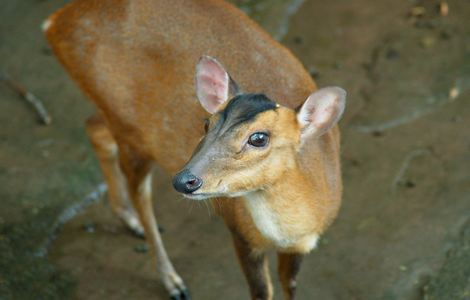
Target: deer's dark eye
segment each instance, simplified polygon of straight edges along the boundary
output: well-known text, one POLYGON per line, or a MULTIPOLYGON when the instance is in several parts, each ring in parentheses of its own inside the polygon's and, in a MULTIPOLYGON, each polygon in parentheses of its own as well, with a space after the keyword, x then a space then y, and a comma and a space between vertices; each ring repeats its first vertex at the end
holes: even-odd
POLYGON ((205 119, 204 122, 204 129, 207 134, 209 127, 210 123, 208 119, 205 119))
POLYGON ((267 133, 258 132, 251 135, 248 140, 248 144, 249 144, 255 147, 263 147, 268 144, 269 138, 269 137, 267 133))

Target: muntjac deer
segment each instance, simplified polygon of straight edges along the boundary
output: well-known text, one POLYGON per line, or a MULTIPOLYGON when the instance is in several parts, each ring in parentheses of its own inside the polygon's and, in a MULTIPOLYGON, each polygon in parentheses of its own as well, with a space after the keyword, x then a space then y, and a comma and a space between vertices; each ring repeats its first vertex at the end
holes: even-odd
POLYGON ((265 254, 270 248, 278 252, 278 269, 285 299, 293 299, 302 256, 315 248, 318 239, 335 217, 340 206, 342 186, 339 157, 339 131, 336 125, 344 110, 346 93, 339 87, 328 87, 315 91, 315 84, 296 58, 238 9, 222 1, 210 0, 173 1, 169 0, 76 0, 51 16, 44 24, 44 30, 54 52, 71 76, 98 108, 98 113, 87 121, 87 129, 109 188, 109 199, 114 212, 136 233, 145 235, 154 253, 163 283, 172 299, 190 299, 186 287, 170 261, 163 245, 152 208, 152 164, 156 162, 174 176, 173 184, 177 191, 196 201, 210 199, 232 233, 236 251, 250 288, 252 299, 272 299, 273 293, 265 254))

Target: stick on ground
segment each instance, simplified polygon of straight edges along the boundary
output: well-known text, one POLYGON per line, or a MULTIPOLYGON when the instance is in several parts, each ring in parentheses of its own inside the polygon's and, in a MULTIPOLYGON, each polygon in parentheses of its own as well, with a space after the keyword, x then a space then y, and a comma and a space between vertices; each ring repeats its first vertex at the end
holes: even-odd
POLYGON ((39 116, 43 124, 48 125, 50 124, 52 120, 43 103, 40 99, 30 92, 28 91, 19 83, 10 78, 10 77, 7 73, 3 72, 0 76, 0 80, 4 81, 6 84, 8 86, 29 103, 31 104, 39 116))

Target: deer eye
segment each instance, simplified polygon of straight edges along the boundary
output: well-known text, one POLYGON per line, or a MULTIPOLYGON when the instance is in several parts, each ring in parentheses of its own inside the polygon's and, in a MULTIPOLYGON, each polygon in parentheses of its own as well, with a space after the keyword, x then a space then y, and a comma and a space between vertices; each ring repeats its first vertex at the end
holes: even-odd
POLYGON ((258 132, 251 135, 248 140, 248 144, 255 147, 263 147, 268 144, 269 138, 269 137, 267 133, 258 132))
POLYGON ((207 133, 209 128, 210 122, 208 119, 205 119, 204 122, 204 127, 205 133, 207 133))

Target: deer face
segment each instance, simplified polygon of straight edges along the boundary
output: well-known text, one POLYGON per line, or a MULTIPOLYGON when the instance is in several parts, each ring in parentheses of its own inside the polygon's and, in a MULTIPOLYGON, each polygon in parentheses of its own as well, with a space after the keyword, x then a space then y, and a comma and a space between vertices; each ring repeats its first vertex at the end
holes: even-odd
POLYGON ((344 91, 338 88, 326 88, 330 91, 321 90, 311 95, 298 112, 281 106, 262 94, 251 94, 241 93, 235 83, 217 61, 204 56, 198 64, 196 78, 198 97, 202 105, 211 115, 206 121, 205 127, 206 133, 183 170, 174 177, 173 183, 176 189, 189 198, 200 199, 223 196, 230 197, 242 196, 247 193, 266 188, 280 180, 288 169, 297 167, 299 150, 305 139, 320 135, 336 123, 344 108, 344 91))

